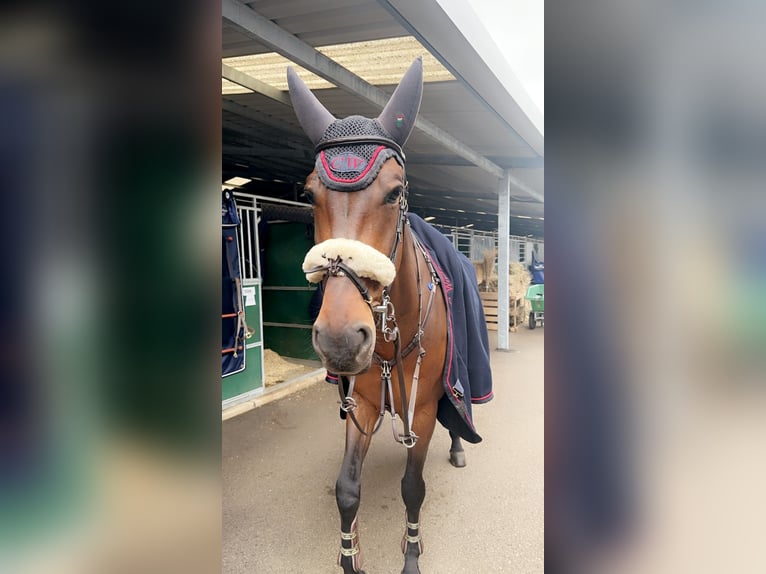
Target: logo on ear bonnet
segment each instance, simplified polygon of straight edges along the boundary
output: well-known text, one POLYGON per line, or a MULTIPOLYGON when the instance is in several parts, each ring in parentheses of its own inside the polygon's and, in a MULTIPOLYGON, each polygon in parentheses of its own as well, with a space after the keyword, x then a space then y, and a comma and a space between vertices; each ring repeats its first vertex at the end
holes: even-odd
POLYGON ((355 154, 347 152, 333 157, 329 162, 329 166, 333 172, 350 172, 354 173, 363 171, 368 163, 366 159, 355 154))

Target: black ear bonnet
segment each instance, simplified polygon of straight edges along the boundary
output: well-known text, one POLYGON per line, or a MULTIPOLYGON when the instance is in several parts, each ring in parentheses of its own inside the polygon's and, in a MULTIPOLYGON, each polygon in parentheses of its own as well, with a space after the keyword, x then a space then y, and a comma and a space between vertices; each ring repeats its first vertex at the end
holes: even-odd
POLYGON ((303 83, 291 67, 287 72, 290 95, 298 120, 315 147, 317 172, 324 185, 331 189, 350 192, 367 188, 377 176, 384 162, 393 157, 404 168, 405 156, 402 148, 414 127, 422 95, 422 59, 418 58, 412 64, 378 118, 372 119, 356 115, 341 119, 334 118, 303 83))

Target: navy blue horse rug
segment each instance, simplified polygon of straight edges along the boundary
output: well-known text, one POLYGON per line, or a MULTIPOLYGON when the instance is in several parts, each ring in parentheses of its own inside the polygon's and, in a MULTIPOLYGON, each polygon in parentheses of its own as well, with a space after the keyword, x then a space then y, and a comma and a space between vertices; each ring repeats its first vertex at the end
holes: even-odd
POLYGON ((438 405, 437 418, 444 427, 471 443, 478 443, 483 439, 476 431, 472 416, 472 404, 481 404, 490 401, 493 397, 487 328, 473 265, 465 256, 456 250, 450 239, 415 214, 409 213, 408 218, 412 231, 429 253, 440 279, 443 294, 447 305, 448 331, 447 351, 443 379, 445 393, 438 405))

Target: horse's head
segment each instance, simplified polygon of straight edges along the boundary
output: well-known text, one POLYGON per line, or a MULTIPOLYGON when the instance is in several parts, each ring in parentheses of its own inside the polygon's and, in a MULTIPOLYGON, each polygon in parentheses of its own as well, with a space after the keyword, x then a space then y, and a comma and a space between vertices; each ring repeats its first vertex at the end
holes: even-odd
POLYGON ((316 157, 315 168, 306 179, 305 194, 314 209, 315 245, 306 255, 302 268, 311 282, 324 281, 323 304, 313 327, 313 346, 328 370, 340 374, 357 374, 369 368, 375 346, 376 332, 373 309, 383 303, 388 289, 395 277, 395 265, 406 209, 406 181, 402 148, 414 125, 422 95, 422 62, 419 57, 411 66, 380 115, 375 119, 353 116, 339 120, 330 114, 292 70, 288 68, 290 96, 300 123, 315 147, 316 157))

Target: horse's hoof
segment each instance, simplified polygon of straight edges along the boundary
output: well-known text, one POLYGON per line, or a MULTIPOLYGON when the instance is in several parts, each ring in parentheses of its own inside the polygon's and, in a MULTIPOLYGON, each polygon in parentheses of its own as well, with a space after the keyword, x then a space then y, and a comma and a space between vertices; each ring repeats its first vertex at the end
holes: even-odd
POLYGON ((450 459, 449 457, 450 462, 454 467, 461 468, 466 466, 466 462, 465 455, 464 451, 456 451, 450 450, 450 459))

